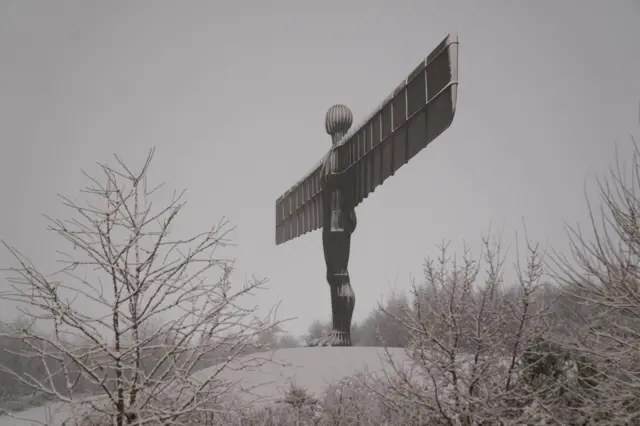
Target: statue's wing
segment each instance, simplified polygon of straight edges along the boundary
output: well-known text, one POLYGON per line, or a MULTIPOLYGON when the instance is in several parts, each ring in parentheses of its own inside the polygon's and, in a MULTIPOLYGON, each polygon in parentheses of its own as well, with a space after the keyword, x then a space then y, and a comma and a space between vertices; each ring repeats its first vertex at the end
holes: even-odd
POLYGON ((304 234, 320 228, 322 223, 321 188, 320 177, 322 161, 315 165, 306 176, 294 185, 280 197, 276 201, 276 244, 281 244, 304 234))
MULTIPOLYGON (((347 178, 354 186, 357 205, 398 169, 450 126, 455 112, 457 96, 458 72, 458 37, 450 33, 428 56, 362 123, 346 134, 338 144, 338 169, 347 174, 347 178)), ((322 213, 320 175, 324 157, 299 181, 276 200, 276 244, 280 244, 322 227, 322 213)))
POLYGON ((362 124, 346 134, 339 144, 338 156, 341 169, 348 174, 348 180, 354 185, 356 205, 360 203, 390 176, 450 126, 456 110, 458 75, 458 42, 456 34, 449 34, 426 58, 382 103, 362 124))

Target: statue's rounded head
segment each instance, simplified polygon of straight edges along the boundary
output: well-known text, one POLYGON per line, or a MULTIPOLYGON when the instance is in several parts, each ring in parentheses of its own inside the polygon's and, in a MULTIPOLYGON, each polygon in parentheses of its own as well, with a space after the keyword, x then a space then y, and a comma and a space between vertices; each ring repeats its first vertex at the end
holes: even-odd
POLYGON ((347 133, 353 122, 353 115, 350 109, 346 106, 342 104, 338 104, 329 108, 326 114, 325 123, 325 128, 327 133, 332 136, 332 140, 334 144, 347 133))

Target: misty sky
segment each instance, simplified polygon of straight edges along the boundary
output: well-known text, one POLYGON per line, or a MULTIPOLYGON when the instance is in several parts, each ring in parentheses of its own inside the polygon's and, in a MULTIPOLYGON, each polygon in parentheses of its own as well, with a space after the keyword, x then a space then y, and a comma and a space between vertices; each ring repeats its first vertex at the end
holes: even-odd
MULTIPOLYGON (((138 168, 153 145, 158 150, 149 176, 152 182, 166 181, 169 188, 186 189, 187 206, 174 232, 184 236, 205 230, 225 215, 238 227, 233 236, 238 246, 226 253, 237 258, 236 280, 240 283, 253 274, 270 277, 269 289, 255 302, 267 307, 281 300, 280 317, 298 317, 285 328, 300 335, 314 319, 329 320, 330 305, 319 231, 276 247, 274 241, 274 200, 303 175, 331 146, 324 128, 324 113, 335 102, 350 106, 358 123, 451 31, 459 33, 459 106, 452 126, 358 207, 358 228, 353 236, 350 271, 357 298, 355 320, 362 319, 390 289, 407 290, 411 278, 420 279, 423 261, 444 238, 458 249, 465 238, 475 250, 490 227, 504 229, 507 243, 525 220, 530 237, 557 249, 565 249, 564 222, 586 222, 584 188, 595 186, 594 173, 603 173, 614 160, 616 143, 624 160, 630 148, 630 134, 640 138, 640 4, 636 1, 346 1, 55 1, 4 0, 0 2, 0 159, 1 181, 0 237, 23 251, 45 271, 53 271, 61 240, 47 231, 43 213, 57 217, 68 215, 55 194, 75 195, 86 183, 79 169, 96 171, 95 161, 111 161, 114 152, 138 168)), ((16 314, 13 305, 1 305, 3 319, 16 314)), ((2 267, 13 264, 5 250, 0 253, 2 267)))

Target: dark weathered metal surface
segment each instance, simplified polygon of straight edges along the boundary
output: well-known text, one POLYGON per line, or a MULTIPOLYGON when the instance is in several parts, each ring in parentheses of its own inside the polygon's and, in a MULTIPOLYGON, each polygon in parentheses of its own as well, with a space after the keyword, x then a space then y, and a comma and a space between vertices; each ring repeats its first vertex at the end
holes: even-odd
POLYGON ((333 332, 309 343, 313 346, 351 346, 350 331, 355 302, 355 294, 351 286, 348 270, 351 236, 356 227, 355 207, 429 143, 449 127, 454 117, 457 97, 457 37, 450 35, 423 61, 406 78, 361 125, 350 131, 353 115, 345 105, 334 105, 328 111, 325 120, 325 129, 332 139, 332 148, 308 174, 276 201, 276 245, 322 227, 322 239, 327 271, 326 277, 331 291, 332 317, 333 332))
MULTIPOLYGON (((348 176, 347 180, 354 190, 356 207, 380 185, 451 125, 456 110, 458 75, 458 41, 456 35, 448 35, 374 111, 367 119, 347 133, 338 142, 338 163, 341 170, 348 176)), ((322 163, 318 163, 309 173, 276 201, 276 244, 280 244, 321 227, 323 222, 321 203, 320 168, 322 163)), ((333 113, 337 117, 348 112, 337 108, 333 113)))
MULTIPOLYGON (((355 295, 351 286, 348 269, 351 236, 356 227, 356 220, 353 187, 348 180, 348 176, 340 172, 350 165, 351 159, 349 155, 338 156, 338 150, 333 148, 324 158, 321 169, 321 203, 323 212, 322 237, 324 256, 326 263, 326 277, 330 288, 332 311, 332 332, 311 342, 309 346, 351 346, 350 331, 352 315, 355 307, 355 295)), ((335 105, 328 110, 326 117, 326 131, 331 135, 332 145, 335 148, 352 124, 352 116, 350 111, 345 105, 335 105)))

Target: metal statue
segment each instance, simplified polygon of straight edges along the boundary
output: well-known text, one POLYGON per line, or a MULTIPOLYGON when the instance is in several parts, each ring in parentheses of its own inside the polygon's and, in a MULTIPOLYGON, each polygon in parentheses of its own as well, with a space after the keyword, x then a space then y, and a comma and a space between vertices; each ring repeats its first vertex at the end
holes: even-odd
POLYGON ((322 240, 332 307, 332 333, 309 342, 309 346, 351 346, 350 328, 355 304, 355 294, 351 286, 348 269, 351 239, 357 223, 355 208, 374 190, 451 125, 456 109, 458 77, 458 39, 451 33, 408 76, 359 126, 352 130, 353 115, 345 105, 334 105, 328 111, 325 120, 325 128, 332 141, 331 149, 311 171, 276 201, 276 244, 281 244, 308 232, 322 228, 322 240))

